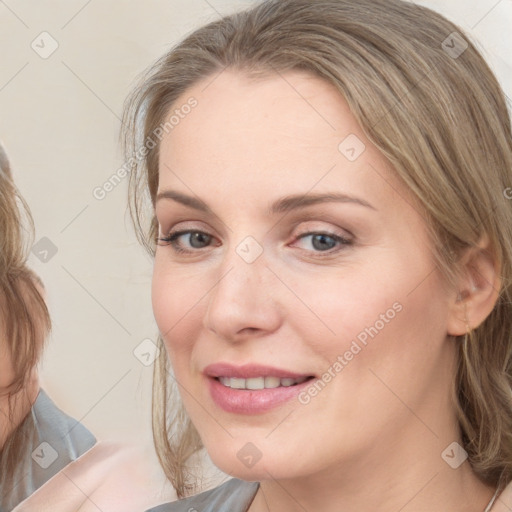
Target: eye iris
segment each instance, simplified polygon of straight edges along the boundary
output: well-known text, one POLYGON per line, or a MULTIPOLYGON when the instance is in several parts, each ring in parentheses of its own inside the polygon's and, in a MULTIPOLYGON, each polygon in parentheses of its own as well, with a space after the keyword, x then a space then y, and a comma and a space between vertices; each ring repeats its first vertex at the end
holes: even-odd
POLYGON ((327 250, 333 248, 335 244, 335 242, 333 238, 327 235, 323 234, 318 234, 313 236, 312 241, 313 247, 315 247, 315 249, 322 250, 327 250), (318 244, 314 243, 317 241, 321 242, 318 244), (326 247, 326 241, 328 242, 326 247))
POLYGON ((194 232, 189 235, 189 237, 190 245, 195 248, 199 248, 204 247, 203 242, 206 246, 210 240, 210 236, 203 233, 198 232, 194 232), (196 242, 200 243, 198 244, 200 245, 196 245, 196 242))

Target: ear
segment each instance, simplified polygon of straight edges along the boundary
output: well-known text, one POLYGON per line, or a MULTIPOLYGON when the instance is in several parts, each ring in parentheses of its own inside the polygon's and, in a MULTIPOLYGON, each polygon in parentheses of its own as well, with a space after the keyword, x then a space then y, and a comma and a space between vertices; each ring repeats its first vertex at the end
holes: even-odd
POLYGON ((480 240, 476 247, 472 247, 466 250, 461 259, 462 272, 458 284, 458 290, 454 291, 450 301, 450 312, 448 320, 448 334, 454 336, 463 335, 469 330, 475 329, 486 319, 493 309, 499 296, 501 282, 500 271, 492 254, 488 237, 484 235, 480 240))

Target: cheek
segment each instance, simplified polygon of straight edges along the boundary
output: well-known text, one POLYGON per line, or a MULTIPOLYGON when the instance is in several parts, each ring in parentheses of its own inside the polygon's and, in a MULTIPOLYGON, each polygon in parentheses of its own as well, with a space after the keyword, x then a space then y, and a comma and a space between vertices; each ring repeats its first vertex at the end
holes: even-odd
POLYGON ((381 264, 373 266, 366 265, 363 269, 354 267, 339 274, 294 281, 294 292, 309 308, 298 303, 294 306, 295 312, 290 315, 290 321, 295 323, 295 328, 316 353, 323 355, 330 364, 347 351, 356 352, 358 360, 379 363, 388 358, 397 362, 412 355, 419 360, 436 344, 439 350, 446 334, 447 301, 441 283, 434 274, 426 278, 428 265, 415 267, 397 258, 386 266, 380 257, 381 264))
POLYGON ((331 271, 324 274, 298 279, 287 279, 300 301, 290 297, 288 306, 293 306, 289 319, 293 323, 301 322, 297 329, 307 329, 310 334, 304 338, 314 343, 317 350, 335 351, 343 348, 347 341, 359 336, 364 340, 365 330, 377 323, 377 327, 382 328, 383 321, 390 322, 397 316, 397 310, 402 308, 399 303, 401 298, 397 283, 383 282, 381 270, 375 271, 366 266, 353 265, 335 272, 331 271))
POLYGON ((206 304, 204 284, 197 276, 187 275, 186 271, 177 271, 167 268, 161 257, 156 257, 155 261, 152 284, 152 304, 154 316, 172 362, 174 358, 181 354, 191 352, 193 341, 197 336, 202 326, 202 312, 206 304))

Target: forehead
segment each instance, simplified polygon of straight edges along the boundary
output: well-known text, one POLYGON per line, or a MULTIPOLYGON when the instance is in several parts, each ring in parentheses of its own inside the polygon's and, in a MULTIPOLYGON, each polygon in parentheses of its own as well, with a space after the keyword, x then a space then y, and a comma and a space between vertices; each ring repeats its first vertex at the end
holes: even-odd
POLYGON ((337 150, 337 140, 344 134, 360 130, 342 97, 331 84, 309 74, 293 72, 280 75, 276 74, 254 80, 241 72, 226 70, 219 75, 207 78, 191 87, 175 103, 171 109, 171 113, 185 104, 192 96, 198 103, 169 133, 168 145, 179 146, 186 140, 188 146, 196 145, 198 149, 208 150, 210 154, 219 155, 224 151, 233 152, 232 142, 236 140, 237 146, 259 157, 269 156, 274 157, 276 150, 281 151, 290 145, 295 150, 321 145, 325 149, 329 147, 334 154, 337 150))
POLYGON ((227 197, 250 187, 260 195, 269 195, 273 190, 289 193, 305 193, 314 188, 318 193, 342 188, 348 192, 372 195, 383 200, 394 194, 399 186, 390 165, 381 153, 367 138, 340 92, 331 83, 309 74, 297 71, 271 75, 255 80, 238 71, 226 70, 219 75, 207 78, 188 89, 172 106, 168 115, 181 114, 179 122, 162 139, 160 154, 160 189, 167 187, 190 188, 196 193, 216 191, 220 197, 227 197), (181 110, 193 98, 196 106, 181 110), (392 187, 384 187, 385 181, 394 182, 392 187))

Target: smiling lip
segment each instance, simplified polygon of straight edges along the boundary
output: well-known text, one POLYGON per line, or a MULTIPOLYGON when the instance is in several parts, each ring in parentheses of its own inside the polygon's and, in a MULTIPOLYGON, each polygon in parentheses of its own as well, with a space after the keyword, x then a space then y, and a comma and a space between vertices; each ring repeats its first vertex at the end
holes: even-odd
POLYGON ((206 367, 203 372, 207 380, 210 394, 216 405, 228 412, 239 414, 257 414, 266 412, 296 397, 310 382, 312 375, 298 373, 269 366, 249 364, 240 366, 236 366, 226 363, 215 363, 206 367), (220 378, 253 379, 258 377, 274 377, 280 379, 297 379, 302 382, 293 385, 259 389, 237 389, 228 387, 221 383, 220 378))
POLYGON ((245 378, 243 379, 265 376, 272 376, 280 378, 286 378, 299 379, 297 378, 312 376, 309 374, 302 374, 264 365, 249 364, 237 366, 227 363, 217 363, 206 366, 203 372, 207 377, 224 377, 245 378))

